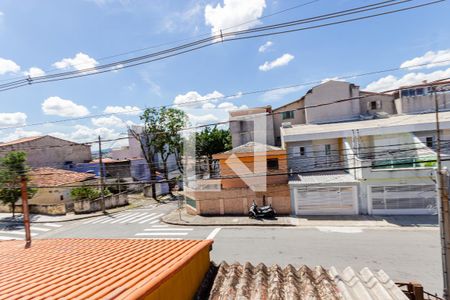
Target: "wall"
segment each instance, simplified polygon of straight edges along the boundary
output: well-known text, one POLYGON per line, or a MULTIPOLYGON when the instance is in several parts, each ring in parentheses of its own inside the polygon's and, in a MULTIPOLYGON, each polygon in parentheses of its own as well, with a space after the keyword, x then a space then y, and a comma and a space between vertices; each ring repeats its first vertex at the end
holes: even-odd
POLYGON ((71 162, 74 164, 92 161, 90 146, 78 144, 49 136, 45 136, 41 138, 27 142, 8 146, 0 147, 0 157, 3 157, 7 152, 14 151, 23 151, 27 153, 27 162, 30 167, 34 168, 47 166, 57 168, 66 168, 70 167, 65 162, 71 162))
MULTIPOLYGON (((65 215, 66 213, 66 208, 64 204, 53 204, 47 205, 29 204, 29 212, 32 214, 56 215, 65 215)), ((12 209, 10 205, 8 205, 0 204, 0 212, 3 213, 11 213, 12 209)), ((16 204, 15 211, 17 213, 22 213, 22 205, 20 204, 16 204)))
POLYGON ((365 115, 367 114, 372 115, 377 112, 385 112, 389 114, 396 114, 397 112, 394 102, 394 96, 392 95, 374 94, 361 91, 360 94, 368 97, 360 98, 360 114, 365 115), (371 109, 370 103, 373 101, 379 101, 379 107, 375 109, 371 109))
POLYGON ((305 110, 297 110, 304 107, 304 101, 301 99, 281 107, 274 110, 273 118, 274 136, 276 146, 281 146, 280 129, 282 123, 289 122, 293 125, 296 124, 305 124, 306 120, 305 119, 305 110), (282 112, 287 111, 294 111, 294 119, 285 119, 283 120, 282 116, 282 112))
MULTIPOLYGON (((399 113, 404 113, 404 114, 424 112, 431 112, 435 111, 435 103, 433 94, 426 95, 409 97, 404 96, 399 98, 395 100, 399 111, 399 113)), ((450 93, 444 93, 438 94, 439 110, 446 110, 450 109, 450 93)))
MULTIPOLYGON (((324 123, 359 118, 360 112, 360 102, 358 98, 354 100, 348 101, 323 106, 307 108, 305 115, 307 124, 314 123, 324 123)), ((337 100, 350 98, 359 96, 359 88, 352 84, 346 82, 336 81, 328 81, 313 88, 304 96, 305 100, 304 105, 308 107, 316 105, 332 103, 337 100)))
POLYGON ((271 203, 277 214, 282 215, 287 215, 291 213, 290 192, 287 184, 278 184, 276 185, 267 185, 267 192, 255 192, 248 188, 224 189, 220 191, 201 191, 185 188, 184 194, 186 198, 187 207, 187 211, 192 214, 209 215, 247 215, 250 207, 254 200, 258 206, 263 206, 263 196, 265 196, 267 206, 271 203), (195 203, 195 208, 188 203, 195 203))
MULTIPOLYGON (((84 199, 86 200, 78 200, 74 201, 74 212, 77 214, 89 213, 99 211, 101 210, 101 198, 93 200, 84 199)), ((105 208, 108 209, 128 205, 128 193, 124 192, 120 194, 115 194, 104 198, 105 202, 105 208)))
POLYGON ((270 107, 247 109, 249 110, 239 110, 230 112, 230 117, 229 126, 232 139, 232 147, 234 148, 247 143, 251 141, 255 141, 255 135, 256 137, 256 142, 271 145, 275 145, 274 132, 274 123, 272 114, 264 117, 264 114, 272 112, 271 108, 270 107), (265 118, 266 127, 260 128, 257 125, 257 131, 254 130, 254 123, 263 122, 260 118, 265 118), (265 141, 259 139, 261 138, 265 139, 265 141))

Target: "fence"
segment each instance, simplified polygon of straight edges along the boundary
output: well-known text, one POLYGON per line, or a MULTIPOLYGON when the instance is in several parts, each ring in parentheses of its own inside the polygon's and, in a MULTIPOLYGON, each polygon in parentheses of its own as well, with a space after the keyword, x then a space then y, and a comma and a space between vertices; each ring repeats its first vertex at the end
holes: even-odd
MULTIPOLYGON (((79 200, 74 201, 74 205, 73 209, 75 214, 79 214, 90 213, 94 212, 101 211, 101 198, 97 198, 99 199, 91 200, 87 199, 79 200)), ((122 192, 122 193, 104 197, 105 204, 105 208, 108 209, 127 205, 129 204, 128 200, 128 196, 127 192, 122 192)))

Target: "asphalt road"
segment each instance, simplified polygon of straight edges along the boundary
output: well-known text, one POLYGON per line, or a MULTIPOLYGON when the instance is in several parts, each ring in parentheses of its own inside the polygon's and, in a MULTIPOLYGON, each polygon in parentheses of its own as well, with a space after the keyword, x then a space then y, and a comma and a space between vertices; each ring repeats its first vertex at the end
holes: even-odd
MULTIPOLYGON (((334 266, 340 269, 350 266, 358 270, 366 266, 374 270, 382 269, 388 273, 394 281, 420 281, 427 291, 441 294, 442 288, 439 232, 437 228, 416 228, 398 229, 374 228, 370 229, 333 227, 302 228, 296 227, 284 227, 278 228, 270 227, 230 227, 218 228, 214 227, 176 226, 160 223, 159 218, 177 207, 173 203, 158 206, 154 205, 130 210, 108 216, 62 223, 32 224, 33 238, 123 238, 198 239, 213 238, 214 242, 211 258, 216 262, 226 261, 230 263, 235 261, 243 263, 248 261, 254 264, 262 262, 269 265, 276 264, 283 266, 290 264, 296 267, 305 264, 310 266, 321 265, 325 267, 334 266)), ((0 224, 0 240, 12 239, 23 239, 23 227, 0 224)))

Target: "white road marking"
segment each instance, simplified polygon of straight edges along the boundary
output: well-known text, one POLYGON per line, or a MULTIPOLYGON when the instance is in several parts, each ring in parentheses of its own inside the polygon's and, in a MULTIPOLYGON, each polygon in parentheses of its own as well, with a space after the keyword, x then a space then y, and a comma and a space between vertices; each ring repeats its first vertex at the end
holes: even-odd
POLYGON ((143 240, 180 240, 183 238, 178 238, 174 237, 170 238, 157 238, 151 237, 147 238, 143 237, 144 238, 129 238, 127 239, 143 240))
POLYGON ((153 217, 146 219, 143 220, 139 222, 139 224, 143 224, 147 222, 155 219, 159 219, 160 217, 164 215, 165 214, 161 214, 157 215, 153 217))
POLYGON ((321 227, 316 227, 319 231, 324 232, 345 233, 361 233, 364 231, 360 228, 350 227, 327 227, 319 226, 321 227))
POLYGON ((146 214, 142 217, 140 217, 129 222, 130 223, 134 223, 140 221, 149 217, 155 215, 155 213, 150 213, 152 214, 146 214))
MULTIPOLYGON (((4 235, 5 233, 8 234, 23 235, 25 235, 25 231, 1 231, 4 235)), ((36 233, 31 233, 30 232, 31 236, 35 236, 38 234, 36 233)))
POLYGON ((149 215, 146 213, 137 213, 139 214, 134 214, 123 219, 119 220, 117 220, 110 223, 112 224, 117 223, 124 224, 122 223, 127 223, 134 219, 149 215))
POLYGON ((14 237, 0 236, 0 240, 23 240, 23 238, 18 237, 14 237))
POLYGON ((90 224, 96 224, 101 222, 105 220, 108 220, 112 217, 108 216, 104 216, 99 218, 94 219, 95 221, 90 224))
POLYGON ((164 228, 170 226, 168 225, 154 225, 151 227, 158 228, 164 228))
POLYGON ((49 231, 52 229, 48 228, 39 227, 32 226, 30 227, 33 232, 33 230, 38 231, 42 231, 46 232, 44 231, 49 231))
POLYGON ((171 236, 182 235, 186 235, 189 233, 185 232, 147 232, 145 233, 138 233, 134 235, 137 236, 165 236, 163 235, 171 236))
POLYGON ((109 218, 109 219, 102 222, 100 223, 109 223, 113 224, 130 218, 131 217, 133 217, 137 214, 128 213, 124 213, 126 214, 122 214, 115 216, 109 218))
MULTIPOLYGON (((149 224, 154 224, 158 223, 159 222, 159 218, 158 220, 155 220, 148 223, 149 224)), ((157 225, 153 225, 155 226, 157 225)))
POLYGON ((51 227, 58 227, 58 228, 63 226, 64 225, 49 223, 44 223, 43 225, 51 227))
POLYGON ((144 229, 144 231, 191 231, 194 229, 190 228, 163 228, 155 229, 157 228, 152 228, 150 229, 144 229))
POLYGON ((218 234, 221 229, 220 226, 219 228, 215 228, 207 237, 206 239, 211 240, 213 240, 216 235, 218 234))

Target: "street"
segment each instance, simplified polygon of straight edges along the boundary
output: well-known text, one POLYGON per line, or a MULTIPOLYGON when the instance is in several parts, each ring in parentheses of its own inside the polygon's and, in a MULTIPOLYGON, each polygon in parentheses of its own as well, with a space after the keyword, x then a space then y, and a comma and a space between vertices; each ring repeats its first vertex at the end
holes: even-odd
MULTIPOLYGON (((389 229, 385 228, 331 227, 304 228, 296 227, 237 227, 177 226, 160 223, 159 218, 176 208, 175 202, 161 205, 150 205, 125 211, 115 214, 67 222, 51 223, 32 223, 31 230, 33 239, 54 238, 114 238, 203 239, 210 238, 214 239, 212 258, 215 262, 244 262, 286 265, 291 264, 296 267, 305 264, 310 266, 321 265, 325 267, 334 266, 340 269, 350 266, 356 269, 360 269, 366 266, 372 269, 384 269, 394 281, 417 281, 423 284, 426 291, 440 294, 442 289, 439 232, 437 228, 413 228, 389 229)), ((23 239, 23 227, 0 224, 0 239, 23 239)))

